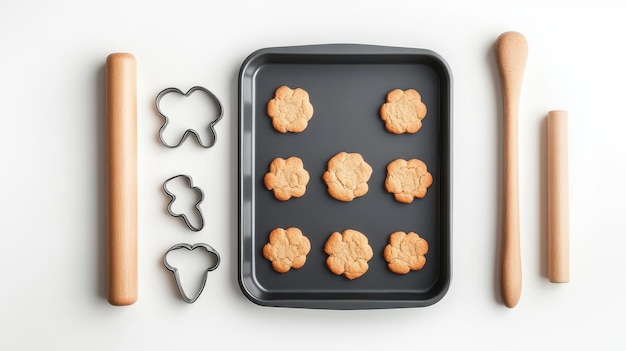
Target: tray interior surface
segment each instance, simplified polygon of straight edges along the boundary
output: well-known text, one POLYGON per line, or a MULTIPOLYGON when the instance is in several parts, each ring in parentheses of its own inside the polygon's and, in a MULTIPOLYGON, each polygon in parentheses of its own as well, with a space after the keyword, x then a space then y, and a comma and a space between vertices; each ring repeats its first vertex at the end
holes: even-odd
POLYGON ((282 52, 269 49, 255 53, 242 68, 240 91, 241 112, 240 117, 240 285, 248 298, 261 305, 322 308, 372 308, 426 306, 438 301, 447 290, 450 274, 450 79, 447 68, 438 57, 418 49, 396 51, 392 48, 368 47, 367 53, 360 53, 356 52, 342 52, 341 47, 327 50, 328 54, 320 54, 313 48, 294 47, 282 52), (353 228, 366 235, 374 252, 366 274, 352 281, 334 274, 326 267, 325 242, 331 233, 353 228), (337 201, 329 196, 322 176, 331 157, 340 151, 360 153, 373 169, 367 194, 350 202, 337 201), (274 130, 266 111, 267 103, 281 85, 304 88, 308 93, 315 112, 305 132, 283 134, 274 130), (388 92, 397 88, 418 90, 429 110, 418 133, 397 135, 387 132, 379 115, 379 110, 388 92), (387 164, 398 158, 417 158, 425 162, 434 179, 424 199, 416 199, 410 204, 399 203, 384 188, 387 164), (272 229, 279 227, 299 227, 312 243, 305 266, 282 274, 274 271, 270 262, 262 256, 262 250, 272 229), (394 231, 416 232, 430 243, 426 265, 422 270, 400 275, 390 272, 382 253, 390 235, 394 231), (274 158, 296 156, 302 159, 310 179, 304 196, 280 202, 263 186, 263 178, 274 158))

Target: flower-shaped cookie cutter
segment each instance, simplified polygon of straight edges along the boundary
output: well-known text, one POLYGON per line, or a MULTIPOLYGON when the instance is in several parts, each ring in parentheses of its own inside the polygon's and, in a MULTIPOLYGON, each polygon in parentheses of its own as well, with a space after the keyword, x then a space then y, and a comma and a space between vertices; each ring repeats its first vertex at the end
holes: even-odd
POLYGON ((200 296, 206 284, 208 273, 216 269, 220 263, 220 257, 218 252, 208 244, 201 243, 197 243, 193 245, 184 243, 180 243, 173 246, 165 252, 163 259, 163 263, 166 268, 174 274, 177 287, 182 298, 188 304, 194 303, 200 296), (206 269, 204 273, 201 285, 197 293, 191 297, 187 296, 182 286, 177 268, 169 264, 167 257, 170 252, 180 249, 185 249, 189 251, 192 251, 198 248, 202 248, 215 257, 215 263, 206 269))
POLYGON ((201 230, 204 226, 204 220, 202 212, 199 205, 204 199, 204 192, 200 188, 193 185, 193 180, 190 176, 183 174, 179 174, 169 178, 164 182, 162 186, 165 193, 170 197, 170 201, 168 203, 167 210, 170 215, 174 217, 181 217, 184 221, 187 227, 191 230, 197 232, 201 230), (170 191, 167 187, 168 183, 175 179, 180 177, 186 178, 188 183, 189 187, 199 194, 198 200, 194 206, 199 216, 200 225, 196 227, 190 221, 187 215, 183 213, 177 213, 172 210, 172 205, 176 199, 175 194, 170 191))
POLYGON ((223 108, 221 102, 214 94, 204 87, 198 86, 194 86, 185 93, 183 93, 180 89, 172 87, 164 89, 157 95, 155 103, 157 111, 163 118, 165 120, 159 130, 159 139, 163 145, 169 148, 176 148, 179 146, 191 135, 195 137, 199 145, 204 148, 211 148, 215 143, 217 139, 217 135, 214 128, 216 123, 220 121, 223 116, 223 108), (163 135, 165 129, 169 122, 169 117, 164 113, 162 111, 160 106, 161 100, 164 96, 170 93, 177 93, 187 97, 189 96, 197 90, 199 90, 207 94, 214 102, 217 106, 219 111, 219 116, 208 124, 209 133, 210 131, 212 138, 207 144, 202 143, 199 133, 193 129, 187 129, 183 134, 179 142, 173 145, 169 144, 164 140, 163 135))

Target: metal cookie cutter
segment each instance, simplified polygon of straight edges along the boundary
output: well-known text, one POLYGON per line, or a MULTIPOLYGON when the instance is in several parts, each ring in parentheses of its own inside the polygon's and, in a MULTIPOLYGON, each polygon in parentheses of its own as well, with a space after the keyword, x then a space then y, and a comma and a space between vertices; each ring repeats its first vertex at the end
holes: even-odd
POLYGON ((202 212, 199 206, 204 198, 204 192, 200 188, 193 185, 193 181, 191 177, 183 174, 179 174, 168 179, 163 183, 163 189, 165 192, 171 199, 168 203, 167 209, 168 213, 174 217, 182 217, 182 218, 189 229, 195 232, 200 231, 204 225, 204 221, 202 212), (197 192, 199 194, 199 198, 194 207, 199 214, 200 224, 198 227, 193 226, 186 215, 183 213, 181 214, 173 212, 172 205, 176 199, 176 196, 172 192, 168 190, 167 185, 169 182, 179 177, 183 177, 187 179, 190 188, 197 192))
POLYGON ((164 121, 159 130, 159 138, 162 144, 169 148, 175 148, 181 145, 190 135, 194 135, 199 145, 204 148, 211 148, 215 143, 217 139, 217 135, 214 128, 215 124, 220 121, 223 115, 223 108, 221 103, 215 95, 206 88, 199 86, 194 86, 185 93, 178 89, 173 87, 165 89, 158 94, 155 102, 158 113, 163 117, 164 121), (212 137, 208 144, 203 144, 197 131, 193 129, 187 129, 177 144, 171 145, 166 142, 163 137, 163 133, 169 122, 169 118, 161 111, 160 104, 162 98, 169 93, 177 93, 187 97, 197 90, 203 91, 205 93, 215 102, 219 110, 219 114, 217 118, 209 123, 208 127, 212 137))
POLYGON ((164 254, 163 261, 164 266, 174 274, 176 284, 182 298, 186 303, 190 304, 196 301, 201 294, 205 286, 208 275, 208 273, 216 269, 220 263, 220 257, 218 252, 213 248, 207 244, 199 243, 193 245, 189 244, 181 243, 173 246, 164 254), (211 254, 215 256, 216 260, 214 265, 207 268, 204 274, 200 289, 194 296, 190 297, 187 296, 181 284, 178 269, 170 265, 167 259, 168 254, 172 251, 184 248, 191 251, 197 248, 202 248, 211 254))

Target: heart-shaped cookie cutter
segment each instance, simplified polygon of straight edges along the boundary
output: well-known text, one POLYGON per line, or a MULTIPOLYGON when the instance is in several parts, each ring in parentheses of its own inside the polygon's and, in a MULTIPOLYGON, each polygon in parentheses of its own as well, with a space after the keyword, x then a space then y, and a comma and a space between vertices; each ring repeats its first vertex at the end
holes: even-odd
POLYGON ((180 243, 173 246, 165 252, 163 259, 163 263, 166 268, 174 274, 177 287, 182 298, 188 304, 194 303, 200 296, 206 284, 208 273, 216 269, 220 263, 220 257, 218 252, 208 244, 202 243, 197 243, 193 245, 184 243, 180 243), (184 248, 191 252, 197 248, 202 248, 211 254, 215 256, 216 260, 214 265, 206 269, 203 278, 200 288, 194 296, 188 297, 182 286, 177 268, 170 265, 167 259, 168 254, 172 251, 184 248))
POLYGON ((193 185, 193 179, 189 176, 184 174, 180 174, 169 178, 163 183, 163 189, 167 195, 171 198, 168 203, 167 210, 170 215, 174 217, 181 217, 189 229, 195 232, 200 231, 204 226, 204 220, 202 212, 199 206, 204 199, 204 192, 200 188, 193 185), (200 195, 198 200, 194 206, 199 215, 200 223, 198 227, 193 226, 189 220, 189 219, 184 213, 180 214, 173 212, 172 205, 176 199, 175 194, 169 191, 167 187, 167 183, 179 177, 186 177, 189 187, 195 191, 200 195))
POLYGON ((179 146, 191 135, 195 137, 199 145, 204 148, 211 148, 215 143, 217 139, 217 135, 214 128, 215 124, 220 121, 223 115, 223 108, 221 102, 214 94, 204 87, 198 86, 194 86, 185 93, 183 93, 180 89, 172 87, 164 89, 157 95, 155 103, 157 111, 163 118, 165 120, 159 130, 159 139, 163 145, 169 148, 175 148, 179 146), (178 143, 174 145, 168 144, 163 137, 163 133, 170 120, 167 115, 163 113, 160 107, 161 99, 166 95, 170 93, 177 93, 187 97, 197 90, 199 90, 207 94, 215 103, 219 109, 219 113, 218 117, 209 123, 208 127, 212 137, 212 139, 209 143, 205 144, 202 143, 201 138, 197 131, 193 129, 188 129, 186 130, 178 143))

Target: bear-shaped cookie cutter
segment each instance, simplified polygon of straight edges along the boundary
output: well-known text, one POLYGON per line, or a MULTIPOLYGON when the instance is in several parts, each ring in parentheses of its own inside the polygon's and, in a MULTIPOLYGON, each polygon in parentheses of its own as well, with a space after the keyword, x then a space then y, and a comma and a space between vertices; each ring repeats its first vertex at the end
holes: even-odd
POLYGON ((198 86, 194 86, 185 93, 183 93, 180 89, 172 87, 164 89, 157 95, 155 103, 157 112, 163 117, 163 123, 159 130, 159 139, 163 145, 169 148, 176 148, 182 144, 190 135, 194 136, 200 146, 204 148, 211 148, 216 143, 217 137, 215 129, 215 124, 219 122, 223 116, 223 108, 221 102, 214 94, 204 87, 198 86), (169 93, 176 93, 188 97, 197 90, 203 91, 209 98, 211 98, 218 108, 218 116, 207 125, 212 138, 208 143, 204 144, 201 140, 199 133, 194 129, 186 129, 179 142, 173 145, 166 142, 163 136, 165 129, 169 123, 169 117, 164 113, 162 111, 160 106, 162 98, 169 93))
POLYGON ((204 220, 202 212, 200 208, 200 204, 204 199, 204 192, 200 188, 193 185, 193 179, 188 175, 183 174, 179 174, 169 178, 163 183, 162 187, 164 191, 170 198, 167 206, 167 210, 170 215, 174 217, 181 217, 184 221, 187 227, 192 231, 197 232, 201 230, 204 226, 204 220), (190 221, 188 217, 185 213, 177 213, 172 210, 172 206, 176 199, 176 195, 168 189, 167 184, 179 177, 186 178, 188 186, 198 194, 198 199, 194 205, 194 207, 198 214, 200 224, 198 226, 194 226, 190 221))

